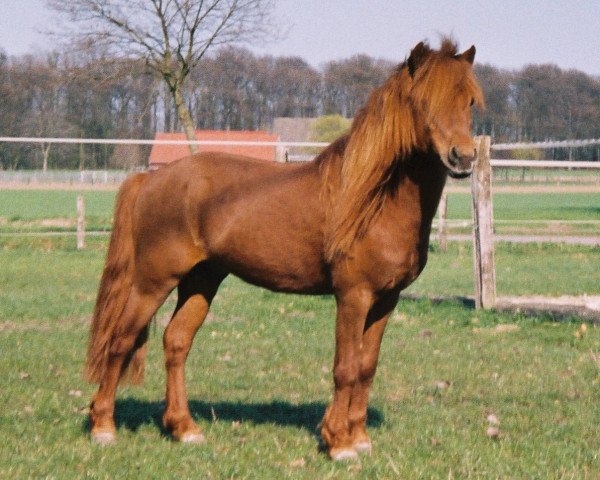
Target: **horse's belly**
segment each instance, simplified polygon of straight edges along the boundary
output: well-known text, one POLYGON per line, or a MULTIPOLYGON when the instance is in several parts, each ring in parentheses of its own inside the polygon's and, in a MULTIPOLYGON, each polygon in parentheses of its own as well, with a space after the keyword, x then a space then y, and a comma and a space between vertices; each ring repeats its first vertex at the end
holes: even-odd
POLYGON ((259 252, 254 251, 239 255, 226 254, 220 258, 220 263, 224 264, 231 273, 250 283, 275 291, 295 293, 308 293, 312 294, 327 293, 331 291, 331 281, 325 267, 313 257, 307 256, 302 258, 293 256, 289 252, 279 255, 275 252, 271 255, 263 255, 259 252))
POLYGON ((322 239, 317 235, 310 234, 312 229, 289 229, 279 223, 279 228, 267 228, 259 222, 252 226, 239 224, 232 228, 222 232, 221 236, 211 238, 208 243, 210 259, 220 264, 227 270, 246 281, 276 291, 306 293, 325 293, 331 290, 330 271, 322 259, 322 239))

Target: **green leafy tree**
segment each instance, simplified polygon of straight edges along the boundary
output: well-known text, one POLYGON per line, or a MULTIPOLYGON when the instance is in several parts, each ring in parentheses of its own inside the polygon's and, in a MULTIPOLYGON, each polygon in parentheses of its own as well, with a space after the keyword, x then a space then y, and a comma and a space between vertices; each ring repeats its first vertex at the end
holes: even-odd
POLYGON ((311 126, 310 135, 311 140, 317 142, 331 142, 348 131, 351 125, 351 120, 345 118, 338 114, 324 115, 315 120, 311 126))

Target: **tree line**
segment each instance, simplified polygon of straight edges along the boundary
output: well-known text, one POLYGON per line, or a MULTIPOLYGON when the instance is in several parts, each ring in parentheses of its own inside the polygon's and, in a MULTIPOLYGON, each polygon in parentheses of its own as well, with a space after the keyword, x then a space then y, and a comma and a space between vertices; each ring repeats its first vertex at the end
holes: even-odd
MULTIPOLYGON (((142 62, 91 53, 51 53, 10 57, 0 50, 0 136, 30 137, 127 138, 153 138, 155 131, 178 131, 182 129, 173 98, 162 81, 142 62)), ((328 62, 316 69, 300 57, 259 56, 246 49, 229 46, 207 55, 190 71, 190 80, 182 93, 197 129, 251 130, 270 129, 275 117, 314 117, 336 113, 350 119, 365 102, 371 90, 383 82, 396 66, 394 62, 362 55, 328 62)), ((490 65, 475 65, 475 71, 485 92, 486 109, 474 114, 474 133, 491 135, 494 142, 537 141, 600 137, 600 79, 575 70, 563 70, 553 65, 530 65, 515 71, 503 70, 490 65)), ((42 145, 1 143, 0 148, 0 168, 95 168, 128 167, 144 162, 147 151, 117 149, 109 145, 42 145)), ((576 158, 598 160, 598 148, 577 149, 576 158)), ((545 155, 551 158, 566 158, 570 153, 557 149, 545 155)))

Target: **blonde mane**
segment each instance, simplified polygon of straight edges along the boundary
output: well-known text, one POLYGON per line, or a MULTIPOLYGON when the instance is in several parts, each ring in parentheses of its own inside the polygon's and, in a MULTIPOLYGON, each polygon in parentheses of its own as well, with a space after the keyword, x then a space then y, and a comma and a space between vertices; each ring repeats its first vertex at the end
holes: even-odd
POLYGON ((409 59, 398 67, 392 76, 380 87, 373 91, 366 104, 354 119, 350 132, 345 140, 345 148, 338 158, 337 165, 326 165, 324 183, 329 205, 329 229, 326 233, 325 253, 328 260, 347 253, 355 239, 363 236, 371 223, 381 210, 389 191, 389 184, 397 165, 416 151, 425 151, 429 146, 429 139, 426 134, 426 125, 430 120, 443 112, 451 111, 464 96, 468 95, 478 104, 483 103, 483 96, 470 68, 466 67, 465 62, 456 61, 456 44, 445 38, 439 51, 433 51, 425 43, 415 47, 409 59), (424 113, 421 123, 415 117, 415 108, 424 113))

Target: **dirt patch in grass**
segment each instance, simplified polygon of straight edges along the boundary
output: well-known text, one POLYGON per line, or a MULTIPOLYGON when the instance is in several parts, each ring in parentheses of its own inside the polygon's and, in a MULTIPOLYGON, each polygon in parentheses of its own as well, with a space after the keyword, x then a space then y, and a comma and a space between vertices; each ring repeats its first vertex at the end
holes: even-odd
POLYGON ((87 327, 91 323, 91 318, 88 314, 84 316, 76 316, 66 317, 54 322, 43 320, 25 320, 16 322, 9 320, 0 320, 0 333, 9 332, 52 332, 68 330, 74 326, 74 325, 87 327))
POLYGON ((0 333, 5 332, 20 332, 29 331, 48 332, 52 330, 48 323, 35 323, 29 322, 17 323, 9 321, 5 322, 0 322, 0 333))
POLYGON ((55 218, 53 219, 44 219, 39 222, 39 225, 43 227, 69 228, 75 227, 75 221, 67 218, 55 218))

